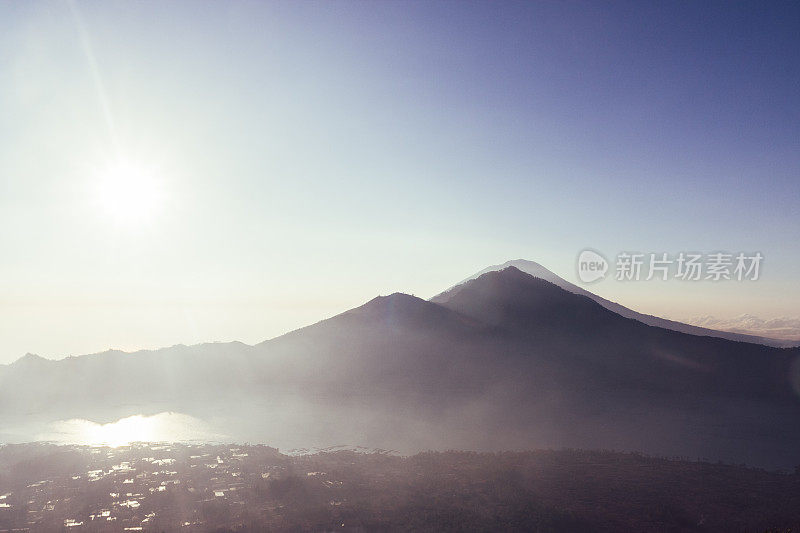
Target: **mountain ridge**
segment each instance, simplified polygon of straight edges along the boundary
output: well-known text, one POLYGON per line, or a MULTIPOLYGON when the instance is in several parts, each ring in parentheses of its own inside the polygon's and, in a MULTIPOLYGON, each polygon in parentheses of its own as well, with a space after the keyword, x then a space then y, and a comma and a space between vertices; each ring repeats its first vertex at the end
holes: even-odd
POLYGON ((499 450, 540 447, 602 448, 702 457, 784 467, 800 462, 800 431, 795 422, 800 416, 800 349, 784 349, 664 329, 618 315, 588 297, 572 293, 548 281, 511 267, 486 273, 431 301, 400 293, 377 297, 351 310, 253 346, 236 343, 214 343, 132 353, 110 352, 31 365, 5 366, 0 373, 0 425, 75 419, 110 421, 136 414, 172 411, 221 424, 212 431, 252 442, 280 442, 289 448, 328 445, 341 441, 377 448, 408 450, 441 449, 499 450))
POLYGON ((533 261, 522 259, 516 259, 500 264, 487 267, 431 298, 432 301, 443 297, 450 291, 469 281, 473 280, 486 273, 503 269, 509 267, 514 267, 524 272, 552 283, 572 293, 588 297, 607 309, 624 317, 633 319, 648 325, 700 336, 707 336, 723 338, 736 341, 753 343, 782 348, 790 348, 800 346, 800 342, 790 339, 782 339, 772 338, 746 333, 713 329, 663 318, 635 311, 622 305, 604 298, 567 281, 538 263, 533 261))

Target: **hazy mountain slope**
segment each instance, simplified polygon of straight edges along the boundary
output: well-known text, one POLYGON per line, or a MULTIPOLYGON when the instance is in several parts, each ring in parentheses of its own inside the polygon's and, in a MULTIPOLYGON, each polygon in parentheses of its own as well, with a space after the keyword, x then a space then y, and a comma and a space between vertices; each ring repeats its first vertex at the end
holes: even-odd
POLYGON ((61 417, 87 417, 89 412, 96 421, 106 421, 114 418, 121 412, 151 411, 155 405, 177 405, 181 402, 197 400, 216 393, 218 389, 247 383, 253 374, 249 371, 251 347, 238 342, 228 343, 213 343, 190 346, 179 345, 167 348, 127 353, 115 350, 54 361, 30 355, 0 369, 0 416, 9 414, 29 416, 45 413, 56 414, 61 417))
POLYGON ((265 342, 257 346, 266 367, 297 380, 312 382, 321 387, 352 386, 363 392, 369 390, 414 390, 471 387, 474 383, 466 378, 478 358, 489 352, 498 330, 489 325, 446 308, 407 294, 396 293, 389 296, 378 297, 359 307, 318 323, 265 342))
POLYGON ((347 443, 412 452, 417 450, 453 448, 487 450, 557 447, 605 448, 731 460, 767 466, 792 466, 800 461, 800 401, 800 351, 684 334, 621 317, 593 301, 512 268, 484 274, 430 301, 399 293, 376 299, 332 318, 251 347, 239 343, 184 346, 127 354, 110 352, 49 362, 32 356, 0 369, 0 423, 21 414, 46 421, 76 416, 101 421, 142 412, 179 411, 213 422, 215 432, 231 435, 235 440, 297 446, 319 446, 347 443))
POLYGON ((541 350, 542 345, 562 355, 557 361, 564 369, 564 379, 583 375, 587 381, 582 387, 598 386, 601 380, 623 387, 662 390, 733 394, 740 396, 792 397, 794 392, 788 378, 795 351, 701 336, 695 336, 644 325, 611 312, 587 297, 570 293, 545 280, 536 278, 512 266, 500 271, 491 271, 435 298, 436 302, 459 313, 503 328, 519 338, 523 346, 541 350))
MULTIPOLYGON (((372 445, 408 449, 435 447, 498 449, 538 446, 604 447, 744 460, 758 464, 789 464, 800 458, 795 446, 800 440, 794 421, 800 412, 790 377, 800 352, 686 334, 649 326, 614 314, 586 297, 576 295, 513 268, 481 276, 439 299, 439 304, 400 294, 374 300, 354 310, 258 346, 266 363, 280 368, 286 384, 299 384, 304 393, 288 402, 306 424, 343 438, 357 433, 372 445)), ((273 390, 282 384, 265 385, 273 390)))
POLYGON ((526 273, 550 282, 572 293, 587 296, 607 309, 625 317, 640 321, 648 325, 660 327, 694 335, 712 336, 737 341, 757 343, 777 347, 791 347, 799 345, 796 340, 771 338, 730 331, 725 331, 687 324, 637 312, 621 305, 603 298, 565 280, 536 262, 522 259, 517 259, 501 264, 490 266, 473 275, 441 294, 434 297, 431 301, 437 302, 448 293, 466 282, 477 278, 486 273, 500 270, 510 267, 514 267, 526 273))

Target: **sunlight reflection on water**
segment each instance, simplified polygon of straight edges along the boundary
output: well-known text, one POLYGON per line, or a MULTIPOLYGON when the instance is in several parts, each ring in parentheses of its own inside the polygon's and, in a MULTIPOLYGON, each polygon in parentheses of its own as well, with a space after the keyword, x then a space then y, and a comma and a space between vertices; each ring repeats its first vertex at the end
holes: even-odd
POLYGON ((50 441, 65 444, 73 444, 99 446, 123 446, 135 442, 221 441, 227 440, 225 435, 214 433, 205 422, 185 414, 170 412, 163 412, 151 416, 135 415, 120 419, 114 422, 102 424, 83 419, 64 420, 51 423, 48 432, 38 436, 36 440, 50 441))

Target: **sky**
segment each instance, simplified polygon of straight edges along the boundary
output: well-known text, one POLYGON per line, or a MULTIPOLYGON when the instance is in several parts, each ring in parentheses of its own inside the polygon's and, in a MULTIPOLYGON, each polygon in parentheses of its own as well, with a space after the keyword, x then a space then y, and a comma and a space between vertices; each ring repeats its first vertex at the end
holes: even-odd
POLYGON ((115 348, 127 350, 214 341, 258 342, 357 306, 377 295, 400 291, 427 298, 489 265, 520 258, 533 260, 575 283, 577 253, 588 247, 612 258, 620 252, 760 252, 765 257, 758 282, 603 281, 586 288, 641 312, 679 319, 708 315, 799 316, 800 192, 800 6, 787 2, 159 2, 53 2, 0 3, 0 364, 32 352, 51 359, 115 348))

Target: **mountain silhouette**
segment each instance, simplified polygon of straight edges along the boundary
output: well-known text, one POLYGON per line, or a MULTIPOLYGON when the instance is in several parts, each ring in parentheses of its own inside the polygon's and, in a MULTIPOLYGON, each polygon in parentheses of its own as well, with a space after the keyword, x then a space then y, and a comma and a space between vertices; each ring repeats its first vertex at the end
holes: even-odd
POLYGON ((757 345, 701 336, 695 336, 647 325, 611 312, 588 297, 568 292, 547 281, 526 274, 512 266, 499 271, 490 271, 431 300, 458 313, 505 329, 529 355, 536 355, 545 350, 561 354, 557 361, 565 367, 565 378, 578 376, 590 369, 594 372, 593 385, 602 378, 614 382, 617 386, 639 388, 646 384, 650 389, 714 392, 729 394, 780 397, 791 397, 794 393, 787 378, 793 360, 789 351, 773 350, 757 345))
POLYGON ((679 322, 637 312, 624 306, 601 297, 563 279, 537 262, 523 259, 517 259, 496 265, 490 266, 467 278, 443 293, 434 297, 431 301, 439 301, 446 296, 449 291, 456 290, 462 285, 487 273, 513 267, 533 276, 550 282, 569 292, 587 297, 609 310, 624 317, 633 319, 645 324, 690 334, 694 335, 718 337, 736 341, 756 343, 777 347, 794 347, 800 345, 798 341, 791 339, 772 338, 743 332, 727 331, 679 322))
POLYGON ((49 362, 32 356, 0 368, 0 423, 9 426, 75 418, 104 422, 130 415, 174 411, 213 421, 236 440, 311 446, 345 443, 406 451, 449 448, 493 450, 553 447, 602 448, 728 460, 763 466, 789 468, 800 462, 800 432, 795 421, 800 417, 800 349, 783 349, 660 328, 617 314, 588 296, 577 294, 512 267, 490 271, 460 284, 428 301, 401 293, 379 297, 349 311, 254 346, 237 343, 217 343, 126 353, 113 351, 49 362))

